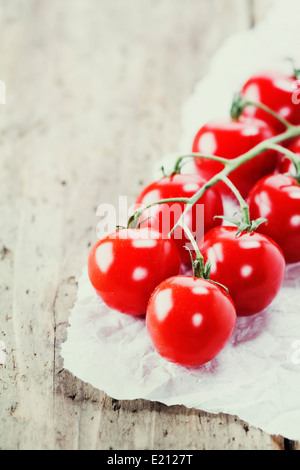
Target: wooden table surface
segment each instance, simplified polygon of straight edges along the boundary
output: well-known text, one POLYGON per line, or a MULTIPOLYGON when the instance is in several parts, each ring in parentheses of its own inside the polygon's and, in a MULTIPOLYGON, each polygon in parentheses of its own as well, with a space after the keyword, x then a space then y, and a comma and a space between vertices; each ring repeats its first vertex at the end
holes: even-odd
POLYGON ((191 94, 196 83, 205 73, 212 55, 230 34, 252 27, 263 16, 271 0, 113 0, 0 0, 0 79, 6 82, 6 105, 0 105, 1 132, 0 173, 0 211, 1 221, 0 244, 0 340, 6 343, 6 364, 0 366, 0 449, 64 450, 89 449, 183 449, 300 449, 300 445, 265 433, 232 416, 214 415, 180 406, 171 407, 143 400, 117 401, 75 377, 63 368, 60 347, 67 336, 68 316, 76 298, 77 278, 86 262, 91 244, 96 241, 96 207, 103 202, 117 203, 119 195, 127 195, 131 201, 148 181, 154 163, 163 155, 176 150, 180 131, 181 103, 191 94))

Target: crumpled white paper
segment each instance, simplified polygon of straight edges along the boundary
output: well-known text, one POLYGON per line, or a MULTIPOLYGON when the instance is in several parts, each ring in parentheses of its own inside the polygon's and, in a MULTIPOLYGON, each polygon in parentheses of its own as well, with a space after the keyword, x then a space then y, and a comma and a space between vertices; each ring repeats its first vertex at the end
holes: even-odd
MULTIPOLYGON (((284 286, 270 307, 263 312, 251 318, 238 318, 236 330, 230 342, 217 358, 202 367, 189 369, 167 362, 156 353, 147 334, 144 319, 130 317, 108 309, 97 296, 90 284, 85 267, 78 283, 78 297, 69 319, 68 339, 62 346, 64 367, 80 378, 117 399, 134 399, 141 398, 160 402, 170 405, 180 404, 213 413, 222 412, 235 415, 268 433, 281 435, 292 440, 300 440, 300 263, 288 267, 284 286)), ((300 6, 298 0, 277 0, 268 18, 253 30, 234 35, 223 46, 213 60, 206 76, 197 86, 192 96, 184 103, 182 118, 183 133, 178 148, 178 152, 189 153, 194 135, 201 125, 211 119, 228 115, 233 94, 250 75, 259 70, 273 67, 288 70, 289 64, 284 62, 282 58, 293 56, 300 65, 299 28, 300 6)), ((174 158, 169 155, 164 161, 167 167, 174 158)))

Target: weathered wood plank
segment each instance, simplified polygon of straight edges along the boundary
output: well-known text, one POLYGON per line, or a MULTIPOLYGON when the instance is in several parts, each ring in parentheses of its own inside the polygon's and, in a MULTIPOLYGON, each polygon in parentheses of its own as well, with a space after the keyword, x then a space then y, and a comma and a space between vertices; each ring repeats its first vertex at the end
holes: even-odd
POLYGON ((68 313, 76 297, 76 279, 86 261, 90 245, 95 241, 96 207, 102 202, 117 203, 118 195, 128 195, 131 201, 149 178, 154 162, 165 153, 176 151, 180 127, 181 104, 191 92, 194 85, 205 73, 210 57, 226 37, 233 32, 248 27, 250 23, 248 0, 174 0, 133 0, 125 4, 122 0, 73 0, 42 2, 35 0, 9 2, 0 0, 0 78, 7 83, 7 104, 0 107, 1 132, 0 177, 0 216, 3 221, 0 239, 0 337, 7 345, 7 364, 0 367, 0 448, 7 449, 206 449, 223 448, 266 449, 283 447, 283 438, 273 438, 233 417, 223 415, 215 416, 182 407, 170 407, 141 400, 117 402, 64 370, 59 347, 66 337, 68 313))

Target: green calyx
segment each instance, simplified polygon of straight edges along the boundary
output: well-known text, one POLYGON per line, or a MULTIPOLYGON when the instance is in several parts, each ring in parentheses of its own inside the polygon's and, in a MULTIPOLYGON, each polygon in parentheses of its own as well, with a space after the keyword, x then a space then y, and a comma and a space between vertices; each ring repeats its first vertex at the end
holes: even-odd
POLYGON ((231 223, 238 227, 237 234, 236 232, 236 237, 240 235, 242 232, 246 232, 253 233, 260 225, 264 223, 268 223, 268 220, 264 218, 258 218, 258 219, 247 222, 243 220, 237 220, 239 219, 223 216, 216 216, 213 218, 219 218, 226 221, 231 223))
POLYGON ((217 282, 210 279, 211 263, 209 260, 204 265, 204 260, 202 255, 197 253, 195 260, 194 258, 191 251, 188 247, 185 247, 189 252, 191 259, 192 266, 193 270, 193 277, 198 278, 206 280, 222 288, 226 291, 227 295, 229 295, 229 291, 227 287, 222 284, 217 282))
POLYGON ((267 106, 262 103, 249 100, 244 97, 240 94, 236 93, 234 96, 233 101, 230 112, 231 119, 237 122, 244 110, 248 106, 253 106, 260 109, 264 111, 280 122, 288 129, 293 126, 284 118, 267 106))
POLYGON ((296 69, 295 67, 294 72, 294 76, 296 79, 300 79, 300 69, 296 69))
POLYGON ((194 259, 192 252, 189 247, 185 246, 185 249, 189 251, 189 253, 193 270, 193 273, 194 277, 200 278, 208 280, 209 278, 209 272, 207 278, 207 270, 205 269, 203 256, 201 254, 197 249, 196 254, 196 258, 194 259))
POLYGON ((293 72, 293 77, 297 78, 295 79, 300 79, 300 69, 296 67, 295 62, 296 61, 292 58, 286 58, 286 60, 290 62, 292 66, 293 72))
POLYGON ((230 117, 231 115, 232 120, 237 121, 240 117, 243 112, 245 107, 247 106, 247 102, 245 100, 240 94, 236 93, 234 95, 232 104, 230 112, 230 117))
POLYGON ((139 220, 142 213, 141 211, 135 211, 133 215, 129 218, 127 224, 127 228, 129 228, 133 229, 138 228, 139 220))
POLYGON ((117 225, 116 228, 116 232, 120 231, 121 230, 126 229, 126 227, 119 225, 117 225))
POLYGON ((163 165, 160 169, 162 173, 162 177, 164 178, 170 176, 166 174, 164 166, 163 165))

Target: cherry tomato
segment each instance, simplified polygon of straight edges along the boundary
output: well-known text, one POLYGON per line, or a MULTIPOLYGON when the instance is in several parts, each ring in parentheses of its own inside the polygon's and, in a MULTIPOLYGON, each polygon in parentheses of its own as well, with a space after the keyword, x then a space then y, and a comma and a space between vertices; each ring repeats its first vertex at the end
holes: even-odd
POLYGON ((236 323, 236 314, 234 305, 231 299, 227 294, 225 290, 208 281, 198 278, 187 276, 175 276, 164 281, 156 288, 151 297, 147 308, 146 323, 150 337, 155 348, 160 355, 169 361, 185 366, 199 366, 210 361, 219 354, 228 342, 234 330, 236 323))
POLYGON ((266 177, 259 181, 251 191, 248 199, 251 218, 255 219, 261 217, 268 219, 268 223, 260 225, 257 230, 261 233, 267 235, 277 242, 284 254, 287 263, 294 263, 300 261, 300 186, 293 177, 285 175, 278 174, 266 177))
MULTIPOLYGON (((137 198, 136 204, 141 205, 147 205, 162 199, 166 199, 179 197, 190 198, 204 185, 205 181, 199 175, 185 174, 177 174, 170 177, 165 177, 151 184, 145 188, 137 198)), ((212 228, 221 224, 220 219, 214 219, 214 215, 223 215, 223 205, 221 196, 217 188, 213 187, 205 192, 204 194, 188 213, 185 218, 185 222, 194 235, 196 240, 200 241, 204 233, 212 228), (201 209, 204 204, 204 210, 201 209)), ((140 225, 143 227, 148 226, 160 231, 166 236, 177 222, 182 214, 186 206, 185 203, 167 203, 154 206, 148 210, 144 211, 141 219, 146 221, 140 225)), ((186 263, 190 260, 189 253, 184 247, 190 240, 179 226, 172 235, 181 257, 182 263, 186 263)))
MULTIPOLYGON (((300 124, 300 108, 299 104, 300 92, 300 82, 294 77, 290 76, 278 71, 267 71, 252 76, 243 86, 241 94, 245 97, 252 101, 259 102, 267 106, 291 123, 296 125, 300 124)), ((273 127, 277 133, 284 132, 285 126, 279 121, 263 110, 256 107, 248 106, 244 111, 243 115, 253 117, 264 120, 273 127)))
MULTIPOLYGON (((213 121, 206 124, 200 129, 195 137, 192 149, 194 153, 208 154, 230 159, 235 158, 248 151, 264 140, 273 137, 275 133, 271 127, 263 121, 255 119, 241 118, 237 121, 213 121)), ((277 164, 278 156, 277 152, 272 150, 265 152, 251 160, 245 163, 229 175, 229 178, 239 190, 243 197, 246 197, 253 185, 262 177, 273 172, 277 164)), ((223 164, 206 159, 196 158, 195 160, 196 166, 201 175, 208 180, 224 168, 223 164)), ((222 181, 216 185, 225 195, 231 194, 227 186, 222 181)))
POLYGON ((224 285, 229 289, 229 293, 235 305, 238 316, 247 316, 255 314, 266 308, 273 300, 282 286, 285 274, 285 261, 282 252, 276 243, 268 237, 258 233, 242 232, 236 237, 237 228, 224 226, 213 229, 205 235, 199 247, 204 259, 211 261, 211 279, 224 285))
POLYGON ((172 240, 164 238, 160 233, 154 230, 142 229, 122 229, 112 233, 95 244, 90 253, 88 263, 88 271, 90 280, 97 293, 108 306, 123 313, 139 316, 145 315, 148 300, 155 287, 168 277, 178 274, 180 270, 180 258, 176 246, 172 240))

